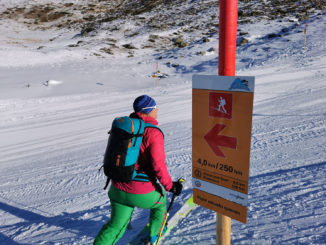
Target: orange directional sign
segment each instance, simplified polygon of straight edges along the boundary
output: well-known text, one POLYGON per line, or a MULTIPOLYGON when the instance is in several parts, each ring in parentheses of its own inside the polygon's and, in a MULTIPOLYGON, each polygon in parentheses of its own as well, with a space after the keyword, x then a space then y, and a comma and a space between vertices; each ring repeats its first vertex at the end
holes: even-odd
POLYGON ((198 204, 222 214, 246 223, 248 198, 249 165, 250 159, 250 145, 254 88, 254 77, 203 76, 197 75, 193 75, 193 144, 192 165, 194 196, 194 202, 198 204))

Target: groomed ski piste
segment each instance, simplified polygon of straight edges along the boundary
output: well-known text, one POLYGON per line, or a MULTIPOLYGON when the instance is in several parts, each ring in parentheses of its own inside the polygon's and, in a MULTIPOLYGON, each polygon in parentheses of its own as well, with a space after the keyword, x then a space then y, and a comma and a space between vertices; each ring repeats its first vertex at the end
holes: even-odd
MULTIPOLYGON (((139 49, 133 58, 121 53, 100 57, 92 54, 95 48, 91 45, 77 49, 65 48, 76 34, 73 30, 31 30, 11 20, 0 20, 0 244, 11 245, 44 244, 63 245, 91 244, 101 227, 110 217, 110 203, 104 190, 105 176, 97 171, 101 165, 111 123, 114 117, 128 115, 132 110, 133 99, 142 94, 147 94, 155 98, 158 104, 160 128, 165 132, 166 163, 173 179, 185 178, 184 191, 175 200, 171 213, 171 218, 192 194, 191 178, 192 122, 192 87, 191 78, 193 74, 217 74, 218 54, 214 52, 198 55, 200 51, 215 47, 218 51, 218 34, 213 35, 210 42, 190 43, 189 47, 158 52, 139 49), (159 65, 161 73, 168 74, 167 78, 156 80, 151 75, 159 65), (47 41, 56 36, 55 41, 47 41), (42 50, 39 46, 48 46, 42 50)), ((304 21, 282 19, 258 22, 241 26, 248 34, 249 43, 237 47, 237 75, 256 76, 252 135, 248 215, 246 224, 232 220, 232 244, 326 244, 326 41, 326 12, 319 12, 310 16, 304 49, 304 21), (271 38, 265 37, 270 33, 280 32, 287 28, 286 34, 271 38)), ((213 211, 197 206, 163 239, 164 244, 216 244, 216 216, 213 211)), ((149 211, 135 209, 131 223, 132 229, 127 231, 117 245, 125 245, 148 223, 149 211)), ((0 6, 4 9, 24 0, 1 0, 0 6)))

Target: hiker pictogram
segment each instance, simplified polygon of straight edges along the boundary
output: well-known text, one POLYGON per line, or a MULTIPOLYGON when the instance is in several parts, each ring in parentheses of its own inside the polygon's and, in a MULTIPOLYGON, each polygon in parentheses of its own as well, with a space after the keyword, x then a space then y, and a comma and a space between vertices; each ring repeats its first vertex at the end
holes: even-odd
POLYGON ((222 97, 220 97, 219 101, 218 99, 219 104, 218 107, 218 111, 225 113, 227 113, 227 112, 224 106, 226 105, 226 102, 224 98, 222 97))
POLYGON ((209 116, 216 117, 221 117, 223 118, 232 119, 232 94, 230 93, 216 93, 212 92, 209 96, 209 116))

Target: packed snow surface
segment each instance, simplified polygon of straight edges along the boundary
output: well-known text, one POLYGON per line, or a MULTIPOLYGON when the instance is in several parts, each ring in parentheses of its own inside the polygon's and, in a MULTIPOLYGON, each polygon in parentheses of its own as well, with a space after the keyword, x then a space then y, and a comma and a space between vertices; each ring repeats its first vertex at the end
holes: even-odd
MULTIPOLYGON (((210 43, 195 43, 186 48, 156 52, 139 52, 133 57, 117 54, 103 58, 91 55, 91 50, 62 48, 76 33, 69 31, 48 30, 44 31, 24 29, 20 24, 7 20, 0 23, 0 168, 0 244, 91 244, 100 228, 110 218, 110 203, 104 190, 105 178, 98 170, 101 165, 111 122, 114 117, 128 115, 132 110, 133 99, 142 94, 149 94, 158 102, 160 126, 165 133, 166 163, 173 179, 183 177, 187 180, 184 190, 171 210, 173 214, 192 195, 191 176, 192 92, 191 75, 196 74, 217 74, 218 54, 210 51, 201 57, 198 53, 211 47, 218 49, 218 35, 214 34, 210 43), (169 76, 163 79, 155 79, 150 75, 158 69, 169 76), (48 39, 60 34, 57 41, 49 43, 48 39), (49 45, 49 50, 36 49, 42 45, 49 45)), ((306 47, 304 47, 304 22, 298 22, 296 28, 288 30, 287 36, 266 39, 267 31, 279 32, 284 26, 289 27, 288 22, 270 21, 248 24, 243 27, 248 33, 248 43, 237 48, 237 75, 255 76, 256 80, 252 135, 248 216, 246 225, 232 220, 232 244, 326 244, 326 59, 326 14, 322 13, 310 18, 307 32, 306 47)), ((216 244, 216 216, 213 211, 197 206, 170 234, 163 244, 216 244)), ((118 244, 124 245, 147 223, 149 215, 147 210, 136 209, 131 223, 133 228, 127 231, 118 244)), ((20 2, 5 0, 0 7, 20 2)))

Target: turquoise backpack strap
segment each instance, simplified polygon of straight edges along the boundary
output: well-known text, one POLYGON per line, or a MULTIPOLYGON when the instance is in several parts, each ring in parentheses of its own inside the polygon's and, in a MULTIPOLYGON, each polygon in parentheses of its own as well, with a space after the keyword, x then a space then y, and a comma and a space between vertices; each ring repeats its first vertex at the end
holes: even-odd
POLYGON ((155 128, 158 129, 162 134, 164 139, 164 134, 162 130, 157 126, 150 123, 145 123, 145 129, 148 128, 155 128))
MULTIPOLYGON (((133 177, 133 181, 137 181, 148 182, 150 179, 148 175, 147 174, 135 171, 136 172, 136 176, 133 177)), ((150 123, 145 123, 145 129, 148 128, 154 128, 158 129, 162 134, 164 138, 164 134, 162 130, 157 126, 150 123)))

